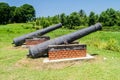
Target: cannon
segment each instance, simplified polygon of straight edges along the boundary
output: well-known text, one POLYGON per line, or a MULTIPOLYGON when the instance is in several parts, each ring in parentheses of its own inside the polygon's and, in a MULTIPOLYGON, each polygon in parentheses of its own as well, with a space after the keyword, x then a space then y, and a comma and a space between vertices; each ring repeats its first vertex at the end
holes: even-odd
POLYGON ((19 37, 13 39, 13 44, 15 44, 15 46, 19 46, 23 44, 25 41, 25 39, 29 38, 33 38, 39 36, 41 36, 49 32, 59 28, 63 26, 62 25, 60 22, 59 24, 57 24, 53 26, 51 26, 41 30, 38 30, 35 32, 30 33, 19 37))
POLYGON ((36 58, 46 55, 48 52, 48 46, 51 45, 58 45, 66 43, 64 42, 70 43, 76 40, 89 34, 98 30, 101 30, 102 29, 102 25, 99 23, 96 24, 91 26, 77 31, 66 35, 64 35, 60 37, 53 39, 47 41, 42 43, 43 44, 39 44, 35 46, 29 48, 29 54, 27 56, 29 57, 36 58))

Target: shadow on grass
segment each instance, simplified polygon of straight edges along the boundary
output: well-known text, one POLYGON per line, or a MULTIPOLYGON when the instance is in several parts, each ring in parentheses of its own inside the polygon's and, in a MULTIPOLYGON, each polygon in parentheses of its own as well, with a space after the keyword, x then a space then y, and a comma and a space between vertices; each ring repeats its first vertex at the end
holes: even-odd
POLYGON ((92 56, 96 56, 100 54, 98 54, 89 54, 92 56))

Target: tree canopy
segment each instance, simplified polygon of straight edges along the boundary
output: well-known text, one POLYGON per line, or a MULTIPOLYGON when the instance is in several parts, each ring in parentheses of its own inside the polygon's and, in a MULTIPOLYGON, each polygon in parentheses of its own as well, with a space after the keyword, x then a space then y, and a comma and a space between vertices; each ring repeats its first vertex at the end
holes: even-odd
POLYGON ((80 25, 81 26, 89 26, 94 24, 98 22, 102 23, 103 26, 120 26, 120 11, 118 10, 114 10, 113 8, 109 8, 104 11, 103 10, 100 14, 96 14, 96 13, 92 11, 88 14, 90 15, 86 14, 86 12, 82 9, 81 9, 77 12, 73 12, 68 15, 67 15, 64 13, 58 14, 53 16, 43 17, 43 16, 35 18, 35 10, 33 6, 29 4, 24 4, 19 7, 13 6, 9 6, 9 4, 2 2, 0 2, 0 24, 15 23, 25 23, 29 21, 31 21, 35 22, 37 26, 42 26, 44 28, 50 25, 59 23, 60 22, 62 23, 65 28, 72 29, 78 29, 80 25))
MULTIPOLYGON (((78 26, 87 26, 85 25, 89 26, 94 24, 98 22, 102 23, 104 27, 105 26, 120 26, 120 11, 117 11, 112 8, 110 8, 104 11, 99 14, 97 14, 94 12, 92 10, 88 16, 82 8, 80 11, 76 12, 72 12, 71 14, 67 15, 64 13, 57 15, 53 16, 49 17, 51 16, 39 18, 40 24, 42 21, 43 18, 45 23, 46 20, 46 22, 51 24, 55 24, 59 22, 61 22, 65 28, 73 29, 77 29, 78 26)), ((44 24, 40 25, 43 26, 43 25, 44 24)))
POLYGON ((0 24, 4 24, 8 23, 10 16, 10 7, 7 3, 1 2, 0 5, 0 24))
POLYGON ((25 4, 19 7, 14 6, 10 6, 6 3, 2 2, 0 2, 0 24, 4 24, 16 22, 17 23, 25 22, 30 21, 35 17, 35 10, 33 6, 28 4, 25 4))

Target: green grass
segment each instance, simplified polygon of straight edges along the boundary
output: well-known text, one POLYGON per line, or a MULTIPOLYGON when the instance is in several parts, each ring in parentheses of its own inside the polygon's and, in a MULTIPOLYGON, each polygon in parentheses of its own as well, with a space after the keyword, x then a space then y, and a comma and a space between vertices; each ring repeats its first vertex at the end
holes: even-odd
POLYGON ((120 31, 120 26, 104 26, 103 29, 105 31, 120 31))
MULTIPOLYGON (((91 54, 97 54, 94 60, 76 61, 72 61, 56 63, 50 63, 46 64, 42 62, 43 58, 34 59, 26 58, 26 54, 28 53, 28 49, 23 48, 19 47, 13 47, 12 42, 13 38, 23 35, 23 34, 35 31, 35 29, 33 29, 31 24, 10 24, 6 25, 1 25, 0 28, 0 80, 120 80, 120 63, 120 51, 118 50, 120 46, 120 32, 110 32, 100 31, 93 33, 78 40, 80 43, 84 43, 87 44, 87 52, 91 54)), ((76 31, 74 30, 63 29, 59 29, 46 34, 53 38, 66 34, 76 31)))

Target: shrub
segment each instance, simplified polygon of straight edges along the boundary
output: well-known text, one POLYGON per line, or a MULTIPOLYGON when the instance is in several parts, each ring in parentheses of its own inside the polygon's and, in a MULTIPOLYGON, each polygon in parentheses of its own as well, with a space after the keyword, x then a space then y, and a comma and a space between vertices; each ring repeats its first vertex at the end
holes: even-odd
POLYGON ((99 48, 100 49, 104 49, 114 51, 120 52, 120 46, 118 44, 117 40, 113 39, 109 39, 108 41, 102 41, 99 39, 94 39, 96 40, 91 40, 87 41, 87 43, 89 46, 93 46, 99 48))
POLYGON ((107 43, 107 47, 106 45, 105 49, 114 51, 118 51, 119 53, 120 49, 119 51, 120 48, 117 44, 119 43, 114 39, 110 39, 107 43))

